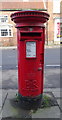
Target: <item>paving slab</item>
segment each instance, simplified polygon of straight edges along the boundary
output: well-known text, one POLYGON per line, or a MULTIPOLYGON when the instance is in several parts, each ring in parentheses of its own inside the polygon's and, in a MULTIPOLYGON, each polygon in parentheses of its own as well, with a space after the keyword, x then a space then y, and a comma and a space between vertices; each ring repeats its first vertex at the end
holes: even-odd
POLYGON ((1 108, 0 106, 0 120, 2 119, 2 115, 1 108))
POLYGON ((2 108, 7 95, 7 90, 4 90, 0 89, 0 108, 2 108))
POLYGON ((31 118, 31 111, 22 109, 21 106, 15 106, 12 101, 15 97, 17 93, 17 90, 9 90, 8 93, 7 100, 6 98, 5 104, 2 111, 2 116, 3 118, 7 118, 9 117, 12 118, 10 117, 15 118, 31 118))
POLYGON ((57 99, 57 102, 60 109, 61 115, 61 119, 62 117, 62 99, 57 99))
POLYGON ((2 107, 2 90, 0 90, 0 107, 2 107))
MULTIPOLYGON (((13 104, 12 100, 16 97, 16 95, 18 92, 18 90, 14 90, 10 89, 12 90, 7 90, 6 92, 3 90, 4 95, 6 96, 7 94, 7 98, 5 99, 5 103, 3 107, 2 113, 2 117, 5 118, 32 118, 30 117, 35 118, 60 118, 60 110, 58 106, 51 107, 44 109, 46 108, 41 109, 43 108, 39 108, 36 112, 35 110, 35 113, 31 111, 33 110, 25 110, 20 107, 22 106, 17 106, 13 104)), ((51 94, 47 94, 50 96, 51 96, 51 94)))
POLYGON ((60 98, 56 99, 61 112, 62 115, 62 99, 58 99, 60 98))
POLYGON ((2 109, 0 106, 0 112, 1 114, 1 109, 2 109))
MULTIPOLYGON (((2 90, 2 68, 0 67, 0 87, 2 90)), ((0 65, 1 67, 2 63, 2 55, 0 50, 0 65)), ((1 91, 0 90, 0 92, 1 92, 1 91)))
POLYGON ((59 106, 61 106, 60 101, 62 101, 62 99, 60 100, 61 99, 57 99, 57 102, 59 106))
POLYGON ((42 91, 47 92, 62 92, 62 89, 60 88, 44 88, 44 90, 42 91))
POLYGON ((2 108, 5 102, 5 98, 6 99, 8 94, 7 90, 2 90, 2 108))
POLYGON ((61 98, 60 91, 55 91, 53 92, 52 92, 56 98, 61 98))
POLYGON ((11 99, 12 97, 12 99, 18 94, 18 90, 17 89, 13 90, 15 89, 10 89, 7 91, 8 93, 7 99, 11 99))
POLYGON ((16 108, 13 106, 11 104, 9 100, 6 100, 5 105, 2 112, 2 117, 5 118, 9 117, 16 118, 30 118, 31 116, 31 115, 30 111, 21 109, 22 108, 16 108))
POLYGON ((60 118, 60 108, 59 110, 58 106, 54 106, 56 107, 52 107, 43 109, 38 109, 34 114, 32 111, 32 118, 60 118))

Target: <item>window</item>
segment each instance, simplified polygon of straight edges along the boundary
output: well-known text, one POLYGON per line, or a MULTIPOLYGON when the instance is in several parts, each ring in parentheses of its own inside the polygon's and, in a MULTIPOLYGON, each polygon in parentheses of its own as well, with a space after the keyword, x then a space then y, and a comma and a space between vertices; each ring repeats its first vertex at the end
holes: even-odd
POLYGON ((0 36, 3 37, 13 37, 12 29, 8 28, 10 29, 6 28, 8 29, 0 29, 0 36))
POLYGON ((5 22, 4 24, 0 24, 0 37, 13 37, 13 30, 12 29, 13 25, 11 24, 6 23, 8 24, 6 24, 5 22))
POLYGON ((11 36, 11 29, 9 29, 9 36, 11 36))
POLYGON ((58 16, 58 18, 55 18, 54 25, 54 42, 58 42, 60 45, 60 41, 62 41, 62 18, 61 20, 58 16))
POLYGON ((0 17, 0 22, 4 23, 2 22, 8 22, 8 16, 4 15, 3 15, 1 16, 0 17))
POLYGON ((60 38, 62 38, 62 23, 60 23, 60 38))
POLYGON ((60 13, 60 0, 53 0, 53 13, 60 13))
POLYGON ((29 2, 29 0, 23 0, 23 2, 29 2))
POLYGON ((6 29, 1 29, 1 36, 8 36, 8 30, 6 29))

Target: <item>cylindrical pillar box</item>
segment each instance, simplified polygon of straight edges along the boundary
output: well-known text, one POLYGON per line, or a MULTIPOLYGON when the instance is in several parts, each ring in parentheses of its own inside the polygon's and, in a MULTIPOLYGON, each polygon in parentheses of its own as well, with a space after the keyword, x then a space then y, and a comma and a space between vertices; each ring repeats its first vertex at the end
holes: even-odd
POLYGON ((45 35, 45 28, 44 23, 48 21, 49 19, 49 14, 44 12, 38 11, 30 11, 26 10, 28 11, 22 11, 14 13, 11 16, 11 20, 15 22, 16 23, 17 33, 17 38, 18 44, 17 42, 18 50, 18 90, 19 94, 21 97, 21 99, 29 100, 33 101, 31 100, 37 100, 41 98, 42 97, 43 89, 43 80, 44 64, 44 51, 45 35))

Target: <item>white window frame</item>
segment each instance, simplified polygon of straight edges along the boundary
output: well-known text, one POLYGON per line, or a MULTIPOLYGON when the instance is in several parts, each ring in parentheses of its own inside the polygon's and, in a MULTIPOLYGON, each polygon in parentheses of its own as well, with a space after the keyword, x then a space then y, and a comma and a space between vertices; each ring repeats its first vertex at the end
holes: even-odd
POLYGON ((29 2, 29 0, 23 0, 23 2, 29 2))
POLYGON ((53 13, 60 13, 60 0, 53 0, 53 13))
POLYGON ((8 15, 0 15, 0 23, 7 23, 8 21, 8 15), (5 17, 7 17, 6 21, 5 22, 5 17), (2 21, 3 18, 4 21, 2 21))
POLYGON ((6 25, 7 26, 3 25, 0 25, 0 37, 13 37, 13 33, 12 26, 6 25), (1 36, 1 30, 6 30, 7 28, 8 34, 7 36, 1 36), (9 30, 11 30, 11 34, 10 36, 9 30))

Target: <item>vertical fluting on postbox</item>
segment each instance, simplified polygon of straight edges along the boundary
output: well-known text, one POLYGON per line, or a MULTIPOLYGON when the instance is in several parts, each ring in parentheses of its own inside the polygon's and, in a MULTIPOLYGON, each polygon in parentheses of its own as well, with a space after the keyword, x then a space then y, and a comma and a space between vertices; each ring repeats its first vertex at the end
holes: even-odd
POLYGON ((38 11, 30 11, 26 10, 28 11, 22 11, 13 13, 11 16, 11 20, 15 22, 17 30, 17 39, 18 43, 17 41, 18 51, 18 91, 20 96, 24 99, 24 98, 28 100, 32 99, 30 100, 39 99, 42 97, 43 89, 43 81, 44 65, 44 51, 45 35, 45 28, 44 23, 48 21, 49 19, 49 14, 44 12, 38 11))

